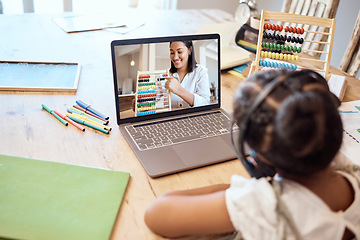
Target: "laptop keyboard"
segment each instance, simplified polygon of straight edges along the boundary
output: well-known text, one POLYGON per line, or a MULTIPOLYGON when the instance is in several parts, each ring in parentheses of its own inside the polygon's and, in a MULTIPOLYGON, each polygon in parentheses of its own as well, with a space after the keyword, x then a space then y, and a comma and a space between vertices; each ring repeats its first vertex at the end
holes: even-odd
POLYGON ((230 120, 225 114, 218 110, 217 112, 207 113, 199 115, 184 117, 152 123, 143 124, 128 126, 126 126, 126 129, 140 150, 145 150, 157 148, 174 144, 186 142, 215 136, 229 133, 229 128, 230 120))

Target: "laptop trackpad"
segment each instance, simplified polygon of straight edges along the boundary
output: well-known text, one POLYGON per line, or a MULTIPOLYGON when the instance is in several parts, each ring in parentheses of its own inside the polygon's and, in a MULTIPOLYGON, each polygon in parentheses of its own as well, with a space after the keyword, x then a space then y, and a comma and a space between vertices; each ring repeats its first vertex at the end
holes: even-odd
POLYGON ((196 142, 196 145, 193 141, 185 144, 180 144, 172 146, 173 149, 176 153, 187 166, 202 165, 211 162, 217 162, 229 159, 229 157, 233 155, 233 150, 223 139, 219 138, 209 138, 196 142))

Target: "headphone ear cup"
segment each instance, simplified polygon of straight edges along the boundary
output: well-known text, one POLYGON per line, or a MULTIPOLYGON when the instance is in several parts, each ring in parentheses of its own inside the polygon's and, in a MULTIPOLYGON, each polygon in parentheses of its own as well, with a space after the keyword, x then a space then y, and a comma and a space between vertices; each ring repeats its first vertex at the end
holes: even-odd
MULTIPOLYGON (((258 160, 255 151, 251 150, 248 154, 252 157, 249 159, 246 157, 244 149, 244 144, 246 132, 250 122, 250 118, 253 113, 270 93, 275 88, 280 84, 284 82, 288 75, 282 74, 276 77, 271 80, 255 98, 251 100, 250 105, 245 110, 242 114, 240 119, 238 119, 239 132, 240 132, 238 140, 239 146, 239 155, 232 139, 232 145, 243 165, 250 175, 257 178, 266 177, 268 176, 273 177, 276 173, 275 169, 268 165, 258 160)), ((232 129, 230 130, 231 134, 232 134, 232 129)))
POLYGON ((251 164, 254 166, 253 170, 253 174, 257 179, 263 177, 273 177, 276 173, 276 172, 275 168, 263 162, 258 158, 256 153, 254 150, 250 150, 249 153, 249 154, 253 159, 255 164, 251 164))

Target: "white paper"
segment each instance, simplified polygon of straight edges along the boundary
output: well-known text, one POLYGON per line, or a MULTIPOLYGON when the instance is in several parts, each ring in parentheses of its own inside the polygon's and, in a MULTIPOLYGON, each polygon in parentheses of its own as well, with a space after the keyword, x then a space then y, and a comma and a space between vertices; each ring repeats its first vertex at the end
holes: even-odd
POLYGON ((344 133, 343 136, 343 143, 341 148, 341 152, 349 159, 360 166, 360 132, 357 131, 360 129, 360 111, 356 107, 357 105, 360 109, 360 100, 356 100, 358 101, 354 101, 342 103, 339 109, 343 124, 344 133))

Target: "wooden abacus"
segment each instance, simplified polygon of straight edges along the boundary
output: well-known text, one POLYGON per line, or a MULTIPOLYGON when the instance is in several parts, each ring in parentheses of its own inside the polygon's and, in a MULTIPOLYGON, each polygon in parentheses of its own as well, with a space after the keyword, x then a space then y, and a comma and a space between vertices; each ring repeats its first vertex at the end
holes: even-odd
POLYGON ((161 71, 149 72, 142 72, 138 71, 137 75, 137 79, 135 99, 135 116, 141 116, 163 112, 171 110, 171 95, 169 91, 165 87, 166 77, 168 76, 168 72, 165 70, 161 71))
POLYGON ((315 62, 311 65, 320 65, 320 68, 309 67, 306 69, 310 69, 320 72, 324 72, 324 76, 327 81, 330 77, 329 70, 336 20, 295 14, 284 13, 262 10, 261 16, 256 58, 251 67, 250 74, 259 71, 259 66, 262 67, 287 68, 294 70, 304 68, 288 62, 296 62, 300 60, 304 61, 315 62), (321 29, 329 28, 329 32, 310 31, 309 28, 301 28, 272 24, 272 21, 301 24, 302 25, 317 26, 321 29), (306 49, 302 49, 300 45, 305 42, 323 44, 327 46, 325 50, 322 51, 306 49), (329 35, 328 41, 318 41, 308 40, 302 36, 305 33, 310 34, 318 34, 329 35), (325 60, 315 59, 310 57, 298 56, 302 52, 311 52, 320 53, 325 55, 325 60), (263 39, 275 40, 281 43, 263 42, 263 39), (275 60, 264 60, 264 58, 269 58, 275 60))

